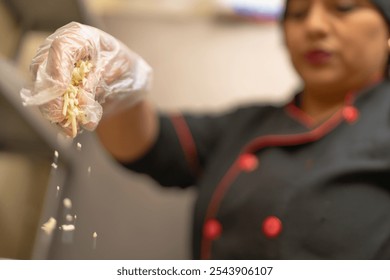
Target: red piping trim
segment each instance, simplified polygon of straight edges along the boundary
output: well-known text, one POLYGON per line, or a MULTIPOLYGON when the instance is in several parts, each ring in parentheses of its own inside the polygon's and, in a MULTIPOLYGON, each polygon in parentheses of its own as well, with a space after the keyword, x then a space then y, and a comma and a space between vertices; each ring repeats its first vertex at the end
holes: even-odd
MULTIPOLYGON (((215 216, 218 210, 221 201, 227 189, 231 185, 228 183, 234 181, 240 172, 240 169, 238 168, 237 159, 231 166, 225 175, 220 182, 215 191, 212 198, 206 213, 206 221, 215 216)), ((209 259, 211 256, 211 248, 212 240, 207 239, 203 237, 203 228, 202 228, 201 251, 200 255, 201 259, 209 259)))
POLYGON ((305 126, 310 129, 311 128, 315 125, 315 121, 312 117, 307 114, 294 104, 294 101, 292 101, 288 104, 287 104, 285 108, 288 114, 299 122, 303 124, 305 126))
MULTIPOLYGON (((308 143, 316 141, 320 139, 339 125, 343 120, 343 109, 353 103, 355 94, 352 92, 347 94, 344 106, 337 111, 332 117, 319 126, 309 132, 291 135, 270 135, 258 137, 245 146, 240 154, 249 153, 253 153, 265 147, 272 146, 289 146, 308 143)), ((232 181, 236 179, 240 172, 240 171, 237 159, 236 159, 222 179, 215 190, 209 204, 204 221, 215 217, 223 197, 228 189, 231 185, 232 181)), ((211 256, 211 252, 212 240, 206 240, 202 234, 201 245, 201 250, 200 255, 201 259, 209 259, 211 256)))
POLYGON ((199 167, 198 155, 195 143, 191 132, 184 118, 181 114, 176 114, 170 116, 171 121, 174 127, 186 159, 187 163, 194 174, 197 175, 199 174, 200 166, 199 167))
POLYGON ((335 128, 343 119, 342 109, 337 111, 330 119, 323 124, 312 130, 311 131, 299 134, 287 135, 269 135, 260 137, 254 140, 245 147, 244 152, 252 153, 265 147, 274 146, 290 146, 312 142, 317 141, 335 128))
MULTIPOLYGON (((315 121, 311 116, 307 114, 300 108, 295 105, 295 99, 294 99, 289 103, 285 106, 285 108, 286 112, 292 117, 305 126, 310 129, 314 127, 315 125, 315 121)), ((378 75, 374 77, 372 81, 368 83, 366 87, 373 86, 383 81, 383 79, 384 79, 382 74, 378 74, 378 75)), ((354 103, 353 102, 353 100, 355 96, 355 92, 358 92, 358 90, 356 91, 351 91, 346 95, 344 103, 345 105, 354 103)))

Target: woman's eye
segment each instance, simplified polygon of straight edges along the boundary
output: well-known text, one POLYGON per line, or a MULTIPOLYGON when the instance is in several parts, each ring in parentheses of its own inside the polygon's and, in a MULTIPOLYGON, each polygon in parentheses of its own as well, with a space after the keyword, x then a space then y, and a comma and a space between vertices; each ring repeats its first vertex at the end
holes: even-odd
POLYGON ((295 19, 300 19, 304 18, 307 14, 307 10, 306 9, 304 10, 296 10, 288 11, 286 14, 286 18, 295 19))
POLYGON ((339 12, 346 13, 352 11, 356 8, 357 8, 357 5, 353 3, 348 3, 350 4, 345 3, 347 4, 340 4, 336 5, 336 10, 339 12))

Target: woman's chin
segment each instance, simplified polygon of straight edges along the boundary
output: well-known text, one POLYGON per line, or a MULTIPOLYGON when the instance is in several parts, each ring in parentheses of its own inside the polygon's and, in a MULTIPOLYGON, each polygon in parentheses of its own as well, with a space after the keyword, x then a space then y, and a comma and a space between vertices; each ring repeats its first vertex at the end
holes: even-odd
POLYGON ((336 75, 336 73, 314 72, 314 71, 306 75, 302 75, 302 77, 304 81, 306 86, 308 86, 312 88, 317 88, 321 89, 328 88, 330 89, 341 85, 344 87, 347 81, 347 77, 339 75, 336 75))

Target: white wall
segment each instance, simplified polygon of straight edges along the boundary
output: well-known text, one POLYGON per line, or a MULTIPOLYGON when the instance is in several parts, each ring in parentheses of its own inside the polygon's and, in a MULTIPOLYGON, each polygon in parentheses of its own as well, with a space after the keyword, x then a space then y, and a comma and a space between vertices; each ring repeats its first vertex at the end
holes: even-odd
POLYGON ((151 64, 155 71, 154 86, 150 97, 161 108, 165 109, 218 110, 233 106, 237 103, 243 103, 252 101, 271 102, 278 102, 287 100, 298 82, 290 64, 283 43, 281 33, 277 24, 259 24, 223 22, 210 19, 170 20, 163 18, 149 18, 123 17, 108 17, 105 22, 107 31, 119 38, 132 49, 140 54, 151 64))

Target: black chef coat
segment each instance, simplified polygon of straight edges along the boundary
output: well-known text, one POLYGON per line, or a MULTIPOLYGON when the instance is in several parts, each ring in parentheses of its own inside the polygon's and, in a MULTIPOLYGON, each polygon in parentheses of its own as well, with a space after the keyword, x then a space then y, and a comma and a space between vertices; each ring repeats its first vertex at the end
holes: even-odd
POLYGON ((385 80, 359 91, 348 93, 343 107, 327 120, 317 125, 297 107, 298 96, 285 106, 254 106, 242 107, 226 114, 214 115, 160 115, 160 131, 157 141, 147 154, 135 162, 124 165, 135 171, 148 174, 164 186, 197 186, 199 193, 195 208, 193 238, 193 254, 195 259, 361 259, 390 258, 390 82, 385 80))

